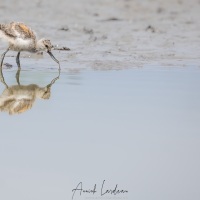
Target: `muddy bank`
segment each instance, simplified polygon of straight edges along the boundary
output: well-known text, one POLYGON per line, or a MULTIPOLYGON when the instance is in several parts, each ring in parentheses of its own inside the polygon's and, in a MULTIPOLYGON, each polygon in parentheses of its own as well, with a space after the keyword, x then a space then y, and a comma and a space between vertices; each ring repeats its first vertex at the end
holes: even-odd
MULTIPOLYGON (((122 0, 99 1, 87 0, 83 1, 79 0, 75 1, 63 0, 58 3, 54 1, 26 1, 28 0, 18 1, 12 0, 0 3, 0 14, 1 22, 22 21, 31 26, 37 33, 39 37, 46 37, 51 39, 54 45, 59 49, 55 53, 61 62, 62 69, 77 68, 83 69, 90 68, 97 70, 122 69, 133 67, 152 66, 200 66, 200 45, 200 25, 199 21, 200 15, 200 3, 198 0, 186 1, 187 0, 165 1, 159 0, 153 1, 149 0, 139 1, 122 0), (62 51, 63 47, 70 48, 70 51, 62 51)), ((1 42, 0 50, 2 53, 5 47, 1 42)), ((16 55, 13 52, 9 55, 16 55)), ((47 60, 47 55, 43 57, 47 60)))

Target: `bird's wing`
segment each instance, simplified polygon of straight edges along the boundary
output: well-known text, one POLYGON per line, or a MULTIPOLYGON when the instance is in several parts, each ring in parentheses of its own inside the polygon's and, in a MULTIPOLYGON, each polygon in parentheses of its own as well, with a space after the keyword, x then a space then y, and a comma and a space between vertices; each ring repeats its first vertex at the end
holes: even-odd
POLYGON ((11 38, 16 39, 16 38, 27 39, 34 39, 36 38, 34 33, 29 27, 22 23, 11 22, 10 24, 5 24, 2 30, 4 31, 5 35, 6 35, 11 38))

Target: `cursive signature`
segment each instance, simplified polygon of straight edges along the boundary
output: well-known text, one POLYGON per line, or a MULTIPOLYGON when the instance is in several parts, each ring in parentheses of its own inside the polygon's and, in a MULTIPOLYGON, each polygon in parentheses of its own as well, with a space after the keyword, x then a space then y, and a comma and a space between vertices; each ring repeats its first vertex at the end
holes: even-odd
POLYGON ((118 189, 118 185, 117 183, 113 189, 109 189, 105 188, 105 180, 104 180, 101 186, 101 190, 98 192, 97 189, 97 184, 94 184, 94 187, 91 189, 83 189, 83 183, 81 182, 79 182, 77 186, 75 187, 77 188, 72 189, 73 194, 72 195, 72 200, 73 200, 76 193, 80 193, 79 194, 81 197, 82 193, 85 193, 94 195, 98 193, 98 194, 102 196, 107 195, 105 194, 113 195, 117 195, 121 194, 128 193, 128 190, 118 189))

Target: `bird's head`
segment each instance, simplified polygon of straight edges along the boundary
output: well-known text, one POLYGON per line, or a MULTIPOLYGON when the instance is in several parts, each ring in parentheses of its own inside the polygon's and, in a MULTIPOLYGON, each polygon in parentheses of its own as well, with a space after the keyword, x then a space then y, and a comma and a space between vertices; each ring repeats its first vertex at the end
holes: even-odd
POLYGON ((59 61, 55 58, 51 52, 51 50, 53 47, 53 45, 52 45, 50 40, 44 38, 39 40, 38 39, 37 46, 37 50, 40 51, 46 51, 51 57, 51 58, 59 64, 59 61))
POLYGON ((53 47, 53 45, 52 45, 50 40, 43 38, 39 40, 38 39, 37 46, 37 50, 40 51, 51 51, 51 50, 53 47))

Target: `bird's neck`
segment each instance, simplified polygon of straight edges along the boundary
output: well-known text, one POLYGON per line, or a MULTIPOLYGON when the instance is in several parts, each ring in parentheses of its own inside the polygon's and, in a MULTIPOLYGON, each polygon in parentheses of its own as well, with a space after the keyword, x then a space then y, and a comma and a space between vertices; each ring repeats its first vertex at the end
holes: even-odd
POLYGON ((40 48, 43 46, 42 39, 38 40, 36 42, 36 49, 35 47, 36 51, 40 51, 44 49, 40 48))

